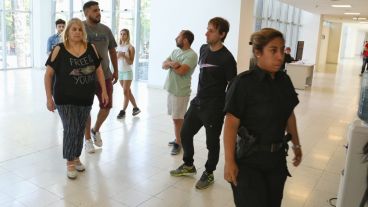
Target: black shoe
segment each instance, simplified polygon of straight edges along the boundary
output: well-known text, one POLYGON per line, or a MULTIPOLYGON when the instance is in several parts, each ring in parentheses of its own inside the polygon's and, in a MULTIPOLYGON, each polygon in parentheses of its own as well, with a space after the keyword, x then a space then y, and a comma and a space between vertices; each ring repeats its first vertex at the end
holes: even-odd
POLYGON ((141 112, 139 108, 137 107, 135 108, 133 108, 132 116, 133 115, 134 116, 140 113, 141 112))
POLYGON ((121 110, 118 115, 117 118, 120 119, 125 117, 125 110, 121 110))
POLYGON ((175 155, 179 154, 181 149, 181 145, 180 145, 176 143, 175 144, 174 142, 173 147, 171 151, 171 155, 175 155))
POLYGON ((175 170, 170 171, 170 175, 173 176, 177 176, 175 177, 182 176, 190 176, 195 175, 197 171, 196 170, 195 166, 194 165, 192 166, 187 166, 184 164, 183 164, 180 166, 175 170))
POLYGON ((204 171, 200 179, 196 184, 196 188, 199 189, 205 189, 207 188, 214 183, 214 177, 213 173, 208 173, 205 171, 204 171))
POLYGON ((172 141, 168 142, 168 146, 174 146, 172 145, 176 144, 176 140, 175 139, 172 141))

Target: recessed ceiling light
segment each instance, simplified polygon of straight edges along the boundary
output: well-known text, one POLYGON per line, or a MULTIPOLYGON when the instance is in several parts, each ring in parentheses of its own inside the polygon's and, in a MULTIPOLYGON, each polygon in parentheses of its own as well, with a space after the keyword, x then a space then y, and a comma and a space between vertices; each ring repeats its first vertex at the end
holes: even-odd
POLYGON ((349 8, 352 6, 350 5, 331 5, 331 7, 340 8, 349 8))
POLYGON ((356 19, 360 20, 366 20, 368 18, 362 17, 360 17, 356 19))
POLYGON ((360 15, 360 13, 346 12, 346 13, 343 14, 347 15, 360 15))

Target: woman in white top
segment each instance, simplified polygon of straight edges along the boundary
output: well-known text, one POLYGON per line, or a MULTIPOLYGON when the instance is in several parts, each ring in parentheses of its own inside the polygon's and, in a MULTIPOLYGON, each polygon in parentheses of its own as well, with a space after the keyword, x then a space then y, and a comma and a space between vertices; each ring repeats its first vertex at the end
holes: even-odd
POLYGON ((119 113, 117 117, 119 119, 125 117, 125 111, 130 101, 133 106, 133 110, 132 115, 135 116, 141 112, 137 105, 134 97, 132 93, 130 88, 133 78, 132 65, 134 61, 135 51, 134 47, 130 43, 130 35, 128 29, 122 29, 120 32, 120 38, 119 45, 117 49, 118 64, 119 74, 119 81, 124 91, 124 96, 123 109, 119 113))

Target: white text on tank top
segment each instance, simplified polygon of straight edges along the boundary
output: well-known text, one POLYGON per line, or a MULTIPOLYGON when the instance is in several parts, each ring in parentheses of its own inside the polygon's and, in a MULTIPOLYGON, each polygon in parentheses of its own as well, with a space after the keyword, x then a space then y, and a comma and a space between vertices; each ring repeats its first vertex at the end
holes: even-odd
MULTIPOLYGON (((125 58, 121 57, 119 57, 118 61, 118 65, 119 71, 125 71, 123 72, 130 71, 132 70, 132 66, 128 64, 125 58)), ((126 55, 129 59, 130 57, 129 50, 130 44, 126 45, 119 45, 117 49, 117 52, 125 52, 125 57, 126 55)))

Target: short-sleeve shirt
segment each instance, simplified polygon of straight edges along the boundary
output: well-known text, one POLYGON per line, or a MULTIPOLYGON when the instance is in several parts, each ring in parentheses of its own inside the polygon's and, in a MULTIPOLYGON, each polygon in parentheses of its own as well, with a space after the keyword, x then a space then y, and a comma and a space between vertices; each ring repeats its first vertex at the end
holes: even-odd
POLYGON ((229 50, 224 46, 220 50, 216 51, 211 51, 209 44, 203 44, 200 49, 200 55, 198 63, 200 68, 199 80, 197 90, 197 94, 195 98, 191 103, 193 104, 206 105, 209 107, 224 107, 226 88, 229 82, 236 76, 237 72, 237 67, 236 62, 233 56, 229 50))
POLYGON ((53 94, 55 104, 60 105, 73 105, 90 106, 92 105, 96 89, 97 80, 96 75, 96 71, 101 62, 91 44, 87 44, 86 52, 79 57, 76 57, 67 51, 63 43, 59 43, 60 49, 54 61, 51 61, 52 52, 50 55, 45 65, 51 67, 55 72, 55 78, 53 94))
POLYGON ((191 77, 193 73, 196 66, 198 57, 196 53, 190 48, 186 50, 179 49, 175 49, 167 59, 173 61, 178 62, 182 65, 184 64, 189 66, 189 70, 186 74, 182 75, 175 73, 174 69, 169 68, 168 73, 164 87, 168 92, 176 96, 190 96, 191 90, 191 77))
POLYGON ((50 53, 55 46, 59 43, 62 42, 61 35, 59 34, 55 34, 53 35, 48 38, 47 45, 47 53, 50 53))
POLYGON ((110 61, 109 60, 109 49, 111 49, 117 47, 117 44, 111 30, 106 25, 99 23, 93 26, 89 26, 84 20, 83 24, 84 23, 86 29, 88 41, 96 46, 97 51, 99 55, 102 59, 101 65, 104 72, 105 79, 111 78, 112 77, 112 73, 109 66, 110 61))
POLYGON ((363 51, 363 56, 367 58, 368 56, 368 44, 367 42, 364 46, 363 51))
POLYGON ((282 71, 278 71, 275 75, 274 79, 272 79, 270 74, 261 69, 257 66, 255 70, 247 71, 238 75, 230 85, 226 98, 226 102, 224 111, 231 114, 240 119, 240 125, 246 127, 250 133, 258 139, 260 144, 269 144, 281 142, 284 136, 288 119, 292 113, 295 107, 299 102, 298 98, 292 83, 288 75, 282 71))

